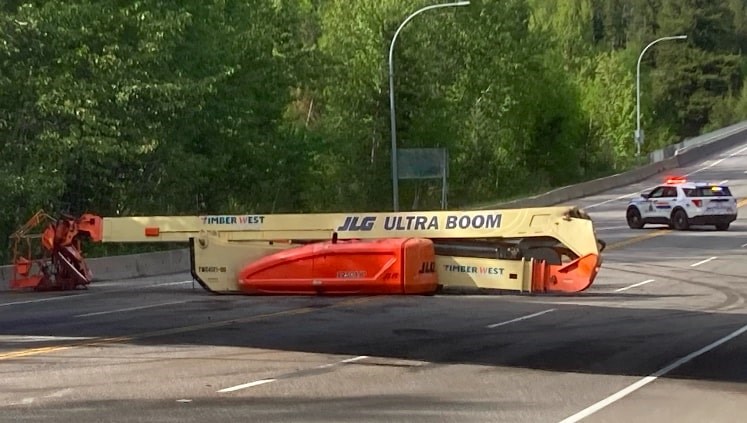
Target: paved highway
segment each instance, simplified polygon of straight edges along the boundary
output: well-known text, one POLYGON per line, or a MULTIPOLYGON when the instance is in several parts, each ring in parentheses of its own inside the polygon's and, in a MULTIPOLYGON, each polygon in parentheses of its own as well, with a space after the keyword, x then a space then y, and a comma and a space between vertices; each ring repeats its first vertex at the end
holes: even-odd
MULTIPOLYGON (((192 284, 189 275, 94 284, 90 290, 72 293, 0 293, 0 421, 96 421, 203 422, 246 421, 360 422, 364 421, 585 422, 730 422, 742 421, 747 399, 747 278, 747 221, 742 216, 727 233, 706 229, 683 233, 660 229, 629 230, 624 224, 625 201, 659 182, 660 178, 574 202, 588 209, 609 246, 601 275, 589 291, 577 296, 464 296, 333 298, 213 296, 192 284)), ((740 147, 676 172, 698 179, 728 182, 736 196, 747 198, 747 143, 740 147)))

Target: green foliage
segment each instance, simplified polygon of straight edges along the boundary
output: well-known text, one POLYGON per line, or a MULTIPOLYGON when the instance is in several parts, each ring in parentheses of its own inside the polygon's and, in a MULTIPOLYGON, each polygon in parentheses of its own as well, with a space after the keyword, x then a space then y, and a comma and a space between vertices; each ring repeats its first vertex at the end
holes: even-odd
MULTIPOLYGON (((0 5, 0 153, 5 160, 0 165, 0 235, 8 234, 37 209, 117 215, 387 210, 391 205, 391 165, 388 54, 394 31, 413 12, 432 3, 425 0, 188 0, 177 2, 14 0, 0 5)), ((641 117, 646 136, 644 152, 747 118, 746 62, 741 54, 747 47, 747 7, 743 0, 473 0, 468 7, 432 9, 417 16, 401 30, 393 54, 398 148, 443 147, 450 153, 449 206, 467 207, 620 171, 636 163, 634 143, 636 62, 644 45, 659 37, 686 32, 689 40, 661 42, 646 53, 641 68, 641 117)), ((438 208, 440 201, 439 181, 401 181, 402 209, 438 208)))
POLYGON ((588 154, 594 157, 593 163, 597 166, 597 171, 609 166, 616 171, 624 169, 631 163, 635 153, 635 147, 632 138, 636 116, 635 101, 635 73, 626 64, 626 58, 623 53, 612 51, 602 53, 596 56, 593 62, 589 63, 589 77, 580 84, 583 88, 583 110, 588 117, 593 143, 589 146, 588 154))
POLYGON ((747 119, 747 84, 743 83, 741 91, 735 96, 730 94, 723 96, 711 111, 709 124, 704 127, 704 131, 711 131, 740 122, 747 119))
POLYGON ((734 14, 724 1, 674 0, 664 0, 660 18, 661 30, 672 34, 687 33, 689 37, 687 43, 680 42, 668 45, 656 55, 657 68, 653 73, 657 81, 654 91, 657 115, 672 127, 677 129, 678 136, 689 137, 699 134, 703 127, 708 124, 710 112, 718 101, 727 93, 737 91, 741 88, 742 74, 734 22, 734 14))

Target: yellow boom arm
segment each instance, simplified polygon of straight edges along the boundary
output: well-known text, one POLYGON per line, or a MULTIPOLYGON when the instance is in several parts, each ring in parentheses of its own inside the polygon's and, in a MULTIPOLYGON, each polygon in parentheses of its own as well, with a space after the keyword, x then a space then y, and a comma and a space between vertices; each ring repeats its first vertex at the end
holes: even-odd
POLYGON ((184 216, 106 217, 102 219, 99 239, 103 242, 191 242, 193 273, 206 289, 215 292, 237 292, 235 275, 246 263, 302 243, 336 238, 343 239, 424 238, 434 241, 436 251, 436 271, 443 286, 488 288, 524 291, 580 291, 591 285, 601 264, 600 243, 596 238, 592 221, 579 209, 568 207, 469 211, 448 211, 377 213, 275 214, 184 216), (539 259, 555 267, 537 267, 539 259))
POLYGON ((566 207, 549 207, 545 208, 514 209, 485 211, 383 213, 244 215, 117 217, 103 217, 102 242, 185 242, 203 232, 213 233, 228 241, 253 241, 287 239, 330 239, 335 232, 339 238, 376 239, 391 237, 419 237, 433 239, 499 239, 552 238, 580 256, 599 252, 592 221, 574 209, 566 207))

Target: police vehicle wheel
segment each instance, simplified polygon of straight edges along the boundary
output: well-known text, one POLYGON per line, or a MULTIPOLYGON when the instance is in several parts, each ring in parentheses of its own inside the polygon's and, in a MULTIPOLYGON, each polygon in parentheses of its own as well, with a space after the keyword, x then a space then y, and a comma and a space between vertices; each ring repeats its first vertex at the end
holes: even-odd
POLYGON ((640 212, 634 207, 630 207, 627 211, 626 215, 628 226, 632 229, 640 229, 644 226, 642 218, 640 212))
POLYGON ((720 231, 724 231, 728 230, 730 225, 729 223, 724 223, 726 224, 717 224, 715 225, 716 229, 720 231))
POLYGON ((672 226, 677 230, 687 230, 689 227, 689 223, 687 215, 684 210, 679 209, 675 211, 671 218, 672 222, 672 226))

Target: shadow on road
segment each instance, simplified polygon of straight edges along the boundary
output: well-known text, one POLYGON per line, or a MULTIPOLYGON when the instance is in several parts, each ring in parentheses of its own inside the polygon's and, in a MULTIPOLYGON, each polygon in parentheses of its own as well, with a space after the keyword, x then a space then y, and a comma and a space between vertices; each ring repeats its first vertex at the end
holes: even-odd
MULTIPOLYGON (((88 337, 100 338, 126 336, 131 338, 121 342, 139 345, 194 345, 239 347, 352 356, 362 355, 421 361, 431 366, 467 364, 493 367, 498 373, 503 368, 519 368, 558 372, 645 376, 747 324, 747 314, 568 305, 562 297, 547 297, 553 304, 526 301, 513 297, 372 297, 349 305, 350 298, 291 297, 271 298, 220 297, 198 291, 185 291, 176 296, 191 299, 188 303, 134 312, 84 319, 70 317, 69 305, 40 313, 1 313, 0 335, 88 337), (490 325, 551 309, 555 309, 541 316, 494 328, 490 325)), ((718 358, 692 370, 677 373, 678 377, 745 383, 747 379, 743 358, 747 352, 746 334, 711 355, 718 358)), ((623 301, 646 301, 647 296, 633 294, 592 294, 567 299, 575 302, 587 298, 601 297, 623 301)), ((0 342, 4 353, 21 347, 0 342)), ((95 354, 106 354, 105 350, 93 349, 95 354)), ((135 292, 118 295, 139 295, 135 292)), ((662 297, 648 296, 652 300, 662 297)))
POLYGON ((173 401, 140 400, 120 401, 83 400, 72 403, 69 407, 40 410, 26 407, 4 408, 4 417, 14 421, 93 421, 91 416, 100 416, 106 421, 112 421, 112 410, 117 421, 145 421, 151 417, 160 416, 156 421, 180 422, 189 421, 234 421, 279 422, 345 422, 380 421, 384 418, 390 421, 429 422, 443 419, 445 415, 464 416, 467 412, 471 419, 478 418, 482 421, 494 421, 496 415, 525 407, 527 405, 494 398, 489 401, 473 400, 461 400, 414 395, 350 395, 343 398, 315 398, 288 396, 281 397, 254 395, 250 398, 198 399, 180 404, 173 401), (162 416, 169 416, 165 421, 162 416))

